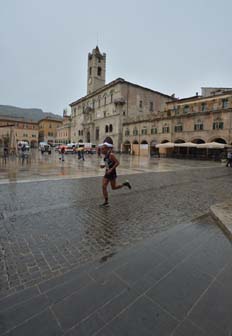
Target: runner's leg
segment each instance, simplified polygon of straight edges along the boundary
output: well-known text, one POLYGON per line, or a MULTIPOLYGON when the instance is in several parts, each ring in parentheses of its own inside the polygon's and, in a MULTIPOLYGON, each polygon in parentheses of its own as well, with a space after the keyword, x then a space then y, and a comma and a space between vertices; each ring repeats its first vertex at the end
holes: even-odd
POLYGON ((114 190, 122 188, 123 187, 122 183, 121 185, 117 185, 116 182, 116 178, 112 180, 110 180, 112 190, 114 190))
POLYGON ((105 199, 105 202, 108 203, 108 195, 107 188, 109 181, 108 179, 104 177, 102 183, 102 189, 103 195, 105 199))

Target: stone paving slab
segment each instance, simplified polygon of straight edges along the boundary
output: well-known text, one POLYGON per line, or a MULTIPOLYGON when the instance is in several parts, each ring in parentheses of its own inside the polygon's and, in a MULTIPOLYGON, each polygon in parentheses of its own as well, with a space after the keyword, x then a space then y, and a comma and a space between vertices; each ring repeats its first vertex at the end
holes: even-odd
POLYGON ((218 224, 231 240, 232 240, 232 202, 230 201, 226 201, 228 202, 225 202, 213 205, 210 208, 210 210, 215 219, 216 219, 218 224))
POLYGON ((0 193, 0 335, 32 335, 57 335, 154 335, 153 330, 159 335, 181 335, 188 330, 187 335, 208 335, 213 325, 209 322, 217 313, 213 306, 205 320, 199 317, 198 310, 205 314, 208 304, 212 302, 214 294, 218 296, 219 309, 224 312, 217 329, 218 335, 228 335, 231 327, 227 312, 230 308, 231 258, 231 244, 207 214, 210 206, 222 200, 226 201, 231 194, 230 181, 232 172, 223 168, 205 169, 201 170, 142 174, 129 176, 133 186, 132 191, 122 190, 110 194, 111 207, 102 210, 98 205, 101 197, 101 178, 81 180, 48 181, 32 183, 1 185, 0 193), (134 315, 138 316, 136 328, 131 325, 134 315), (153 314, 147 313, 147 317, 142 314, 147 310, 153 314), (229 300, 222 303, 226 294, 229 300), (155 321, 151 318, 156 315, 155 321))
MULTIPOLYGON (((134 188, 130 191, 122 190, 110 193, 111 206, 107 209, 98 208, 101 201, 101 178, 95 178, 81 180, 47 181, 22 184, 12 184, 1 186, 0 201, 0 296, 12 291, 16 291, 33 286, 45 280, 64 274, 72 268, 92 260, 98 259, 103 261, 126 246, 148 238, 175 225, 181 225, 207 212, 210 206, 228 196, 231 191, 229 182, 231 178, 231 172, 223 168, 214 168, 195 171, 170 172, 142 174, 129 176, 134 188)), ((170 242, 168 248, 171 254, 174 248, 170 242)))
POLYGON ((25 290, 2 299, 0 303, 5 303, 0 315, 1 335, 44 335, 48 336, 53 335, 81 335, 85 336, 98 335, 116 336, 137 335, 186 335, 190 336, 199 335, 229 335, 232 330, 231 313, 232 245, 217 226, 212 218, 208 216, 204 216, 197 220, 181 226, 176 226, 147 240, 125 248, 102 262, 98 260, 74 269, 65 275, 57 276, 56 280, 49 280, 31 289, 25 290), (208 255, 216 256, 215 251, 220 253, 220 258, 210 266, 210 272, 205 266, 209 263, 208 255), (126 271, 135 268, 141 272, 135 272, 133 280, 126 271), (200 262, 192 265, 194 259, 200 262))

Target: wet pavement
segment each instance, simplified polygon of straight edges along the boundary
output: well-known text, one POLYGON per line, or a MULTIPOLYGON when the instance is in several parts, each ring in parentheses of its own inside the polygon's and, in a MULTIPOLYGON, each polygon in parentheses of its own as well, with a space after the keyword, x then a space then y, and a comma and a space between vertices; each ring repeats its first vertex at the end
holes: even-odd
POLYGON ((231 335, 232 327, 231 313, 232 303, 231 283, 232 269, 231 243, 223 234, 210 217, 206 215, 200 219, 171 229, 158 234, 142 243, 122 249, 116 254, 76 267, 62 275, 40 283, 22 291, 0 299, 0 335, 16 336, 35 335, 50 335, 87 336, 91 335, 118 336, 164 335, 175 336, 209 336, 231 335))
MULTIPOLYGON (((71 154, 65 155, 65 162, 59 161, 60 155, 53 150, 51 155, 46 153, 42 155, 37 148, 31 151, 28 159, 22 160, 22 158, 14 156, 6 159, 0 158, 0 184, 17 181, 33 181, 51 179, 57 180, 67 178, 77 178, 99 176, 103 176, 103 171, 100 167, 100 163, 101 159, 95 154, 85 156, 85 161, 79 160, 77 156, 71 154)), ((117 170, 119 175, 135 174, 149 172, 179 171, 180 170, 213 167, 220 167, 226 165, 217 162, 186 160, 164 159, 141 157, 126 155, 117 155, 120 161, 120 165, 117 170)))
MULTIPOLYGON (((99 208, 101 201, 101 177, 77 178, 71 174, 61 178, 56 174, 63 166, 74 171, 85 165, 89 166, 88 174, 102 174, 97 165, 98 159, 94 156, 83 162, 78 162, 76 157, 68 157, 62 165, 57 155, 40 160, 52 165, 50 179, 49 171, 42 177, 22 175, 18 168, 16 176, 23 183, 7 182, 6 174, 2 179, 0 193, 0 335, 93 335, 189 335, 229 335, 232 330, 231 313, 232 245, 208 214, 211 205, 231 199, 231 186, 232 170, 217 163, 164 160, 145 161, 138 167, 131 157, 122 157, 119 181, 129 178, 133 186, 132 190, 125 189, 110 192, 110 207, 105 209, 99 208)), ((35 168, 42 171, 43 163, 37 164, 35 168)))

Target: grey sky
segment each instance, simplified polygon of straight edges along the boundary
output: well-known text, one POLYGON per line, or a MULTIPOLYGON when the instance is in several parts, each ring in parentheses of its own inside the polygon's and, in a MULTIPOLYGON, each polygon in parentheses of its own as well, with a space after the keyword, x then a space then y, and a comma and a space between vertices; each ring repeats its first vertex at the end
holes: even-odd
POLYGON ((104 0, 91 0, 87 1, 67 0, 0 0, 0 104, 7 104, 22 107, 34 107, 60 114, 69 103, 86 94, 87 76, 87 54, 97 45, 97 36, 100 50, 107 53, 107 66, 106 81, 109 82, 119 77, 167 94, 175 93, 180 97, 193 95, 203 86, 215 86, 232 87, 232 22, 231 18, 232 8, 232 0, 145 0, 141 1, 131 0, 118 1, 104 0))

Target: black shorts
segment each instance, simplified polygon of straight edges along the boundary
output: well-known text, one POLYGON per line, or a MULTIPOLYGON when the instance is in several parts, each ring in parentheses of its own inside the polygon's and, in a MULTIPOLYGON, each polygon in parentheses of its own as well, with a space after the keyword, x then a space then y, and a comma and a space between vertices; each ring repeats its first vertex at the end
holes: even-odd
POLYGON ((116 172, 114 172, 110 174, 105 173, 104 178, 108 179, 109 180, 113 180, 117 178, 117 176, 116 172))

